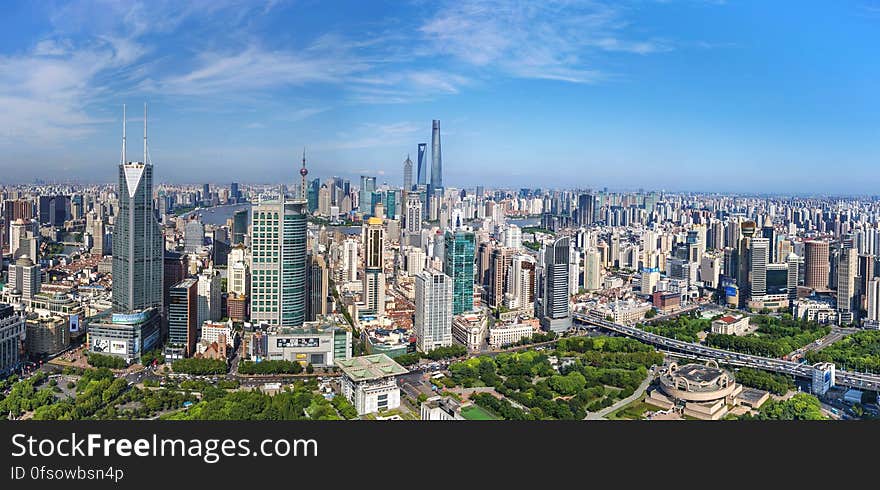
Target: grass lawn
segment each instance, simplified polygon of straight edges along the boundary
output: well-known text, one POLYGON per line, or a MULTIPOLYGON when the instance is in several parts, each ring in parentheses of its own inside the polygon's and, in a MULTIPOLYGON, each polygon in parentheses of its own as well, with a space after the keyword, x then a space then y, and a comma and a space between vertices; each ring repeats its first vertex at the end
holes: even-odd
POLYGON ((644 397, 634 401, 606 417, 611 420, 642 420, 646 411, 653 410, 659 410, 658 408, 644 402, 644 397))
POLYGON ((499 420, 499 418, 490 413, 486 410, 476 405, 471 405, 461 409, 461 413, 464 418, 468 420, 499 420))

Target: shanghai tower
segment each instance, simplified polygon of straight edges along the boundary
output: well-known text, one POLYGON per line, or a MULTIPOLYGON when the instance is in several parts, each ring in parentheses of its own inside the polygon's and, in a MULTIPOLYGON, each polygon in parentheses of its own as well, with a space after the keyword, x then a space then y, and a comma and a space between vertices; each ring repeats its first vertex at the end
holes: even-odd
POLYGON ((432 157, 431 180, 432 195, 435 190, 443 189, 442 174, 441 145, 440 138, 440 120, 432 120, 432 157))

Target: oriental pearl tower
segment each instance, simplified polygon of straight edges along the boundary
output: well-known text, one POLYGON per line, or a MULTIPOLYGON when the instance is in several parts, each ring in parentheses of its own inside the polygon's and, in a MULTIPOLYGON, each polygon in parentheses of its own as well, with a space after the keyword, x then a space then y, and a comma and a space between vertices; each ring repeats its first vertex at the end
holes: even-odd
POLYGON ((305 149, 304 147, 302 161, 302 166, 299 172, 301 176, 301 180, 300 197, 303 202, 307 202, 308 200, 306 188, 306 176, 308 175, 308 171, 306 165, 305 149))

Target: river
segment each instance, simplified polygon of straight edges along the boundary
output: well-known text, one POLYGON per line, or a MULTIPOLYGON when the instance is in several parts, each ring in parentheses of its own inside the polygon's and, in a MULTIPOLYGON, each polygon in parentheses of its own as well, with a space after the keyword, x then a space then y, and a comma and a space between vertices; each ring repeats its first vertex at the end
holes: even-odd
MULTIPOLYGON (((225 225, 228 220, 232 218, 235 212, 243 209, 250 210, 251 204, 248 203, 215 206, 210 208, 204 208, 191 211, 183 215, 184 219, 189 219, 193 215, 198 214, 203 224, 220 225, 225 225)), ((520 227, 535 226, 540 225, 540 218, 533 217, 527 218, 516 218, 507 219, 508 223, 515 224, 520 227)), ((336 228, 346 234, 361 234, 361 227, 357 226, 328 226, 328 228, 336 228)))

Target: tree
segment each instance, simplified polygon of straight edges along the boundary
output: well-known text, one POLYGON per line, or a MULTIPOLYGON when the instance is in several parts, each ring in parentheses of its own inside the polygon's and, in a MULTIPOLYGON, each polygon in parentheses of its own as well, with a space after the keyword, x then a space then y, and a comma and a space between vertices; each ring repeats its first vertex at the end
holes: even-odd
POLYGON ((97 368, 102 368, 100 367, 115 369, 122 369, 126 367, 126 361, 120 357, 109 355, 105 355, 92 352, 86 353, 88 364, 97 368))
POLYGON ((303 370, 302 365, 298 363, 284 360, 265 360, 258 363, 251 361, 243 361, 239 363, 239 373, 247 375, 258 374, 300 374, 303 370))
POLYGON ((306 373, 309 374, 313 374, 314 372, 314 368, 312 364, 310 362, 306 367, 306 373))
POLYGON ((771 420, 826 420, 827 418, 822 412, 819 400, 814 396, 803 393, 799 393, 784 401, 770 400, 763 405, 757 415, 753 417, 747 415, 740 418, 742 419, 771 420))
POLYGON ((196 358, 177 359, 172 363, 172 367, 176 373, 184 373, 200 375, 225 374, 227 370, 227 366, 226 361, 218 359, 196 358))

